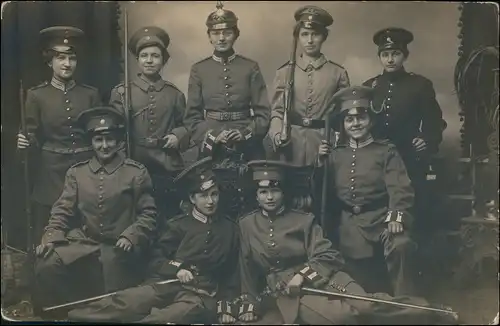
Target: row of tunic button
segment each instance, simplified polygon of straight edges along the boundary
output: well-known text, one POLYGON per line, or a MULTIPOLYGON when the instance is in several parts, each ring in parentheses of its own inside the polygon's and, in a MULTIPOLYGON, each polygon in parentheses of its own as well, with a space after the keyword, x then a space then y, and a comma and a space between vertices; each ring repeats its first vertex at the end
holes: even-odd
MULTIPOLYGON (((207 233, 207 237, 205 241, 205 244, 208 244, 209 243, 209 239, 208 238, 211 234, 211 230, 208 230, 207 233)), ((208 250, 206 249, 203 250, 204 254, 208 254, 208 250)))
MULTIPOLYGON (((66 111, 68 111, 68 113, 71 109, 71 103, 69 99, 67 97, 65 100, 66 106, 67 104, 66 111)), ((73 139, 72 144, 75 145, 76 145, 75 136, 76 135, 72 132, 71 131, 70 137, 73 139)), ((68 114, 67 120, 71 121, 72 119, 73 118, 69 115, 68 114)), ((71 123, 69 126, 70 129, 73 129, 73 125, 71 123)), ((67 91, 63 91, 64 95, 67 95, 68 92, 67 91)))
MULTIPOLYGON (((223 71, 228 74, 223 76, 223 77, 225 81, 228 81, 230 78, 229 72, 229 68, 226 67, 222 69, 224 70, 223 71)), ((231 93, 227 92, 225 93, 226 99, 226 103, 227 103, 229 107, 230 105, 231 107, 232 103, 229 98, 230 94, 231 93)), ((229 89, 231 86, 232 85, 226 82, 227 83, 223 86, 227 89, 229 89)), ((225 62, 222 64, 225 66, 227 66, 227 63, 225 62)))
MULTIPOLYGON (((149 131, 153 132, 154 130, 153 124, 154 125, 156 124, 155 117, 155 113, 153 109, 156 108, 156 99, 154 95, 150 95, 149 114, 149 116, 152 118, 149 121, 150 124, 149 131)), ((153 92, 155 89, 153 87, 149 87, 148 90, 148 92, 153 92)))
MULTIPOLYGON (((386 120, 385 125, 388 126, 389 124, 388 119, 390 115, 388 111, 389 108, 390 110, 390 103, 385 104, 385 100, 384 102, 385 106, 385 110, 384 110, 386 113, 386 120)), ((390 102, 391 100, 391 95, 390 93, 392 93, 392 87, 395 85, 391 82, 389 85, 388 96, 386 97, 386 101, 390 102)))
POLYGON ((313 68, 310 64, 306 69, 306 72, 308 72, 308 96, 307 100, 308 102, 306 110, 306 117, 310 117, 309 116, 312 110, 312 101, 313 83, 313 68))
POLYGON ((351 196, 353 199, 356 198, 355 189, 355 177, 354 177, 356 162, 356 150, 354 147, 352 150, 353 154, 352 156, 353 160, 351 164, 352 167, 351 172, 352 175, 350 180, 351 182, 351 187, 350 185, 351 192, 351 196))
MULTIPOLYGON (((103 204, 104 184, 104 172, 102 169, 99 174, 100 175, 99 178, 100 181, 99 186, 99 192, 98 208, 101 210, 100 215, 102 217, 103 204)), ((100 234, 103 235, 102 230, 102 229, 104 225, 101 223, 100 222, 101 231, 100 229, 100 234)))

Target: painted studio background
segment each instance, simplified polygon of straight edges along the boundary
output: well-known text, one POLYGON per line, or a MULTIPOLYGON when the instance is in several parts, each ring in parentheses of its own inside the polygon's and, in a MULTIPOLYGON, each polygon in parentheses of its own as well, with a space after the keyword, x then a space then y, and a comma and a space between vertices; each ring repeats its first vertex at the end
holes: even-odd
MULTIPOLYGON (((335 18, 329 36, 323 47, 323 53, 331 60, 345 67, 348 72, 353 85, 360 84, 367 79, 381 72, 375 45, 372 41, 373 34, 380 29, 390 26, 403 27, 413 32, 415 39, 409 46, 410 56, 405 66, 407 70, 426 76, 433 82, 444 117, 448 124, 441 147, 441 152, 448 160, 458 155, 459 145, 459 128, 458 105, 453 86, 453 71, 458 58, 457 51, 459 44, 457 23, 459 18, 458 3, 390 2, 363 2, 287 1, 280 2, 264 1, 224 1, 224 7, 235 12, 239 19, 238 24, 241 34, 235 46, 237 53, 257 61, 265 78, 270 93, 275 72, 289 57, 292 39, 291 33, 294 22, 293 16, 296 9, 307 4, 320 6, 328 11, 335 18)), ((207 38, 205 22, 208 15, 215 9, 216 1, 190 1, 146 2, 120 2, 122 8, 127 8, 129 20, 129 35, 142 26, 155 25, 165 29, 171 37, 171 43, 169 47, 171 58, 163 73, 164 78, 172 82, 187 95, 189 73, 191 65, 211 54, 212 48, 207 38)), ((135 59, 130 61, 130 72, 136 72, 135 59)), ((122 16, 120 23, 122 27, 124 21, 122 16)))

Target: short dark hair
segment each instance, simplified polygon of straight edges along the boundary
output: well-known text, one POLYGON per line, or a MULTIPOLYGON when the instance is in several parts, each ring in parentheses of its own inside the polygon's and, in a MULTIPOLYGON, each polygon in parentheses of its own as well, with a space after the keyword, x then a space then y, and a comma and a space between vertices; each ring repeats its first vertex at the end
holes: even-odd
MULTIPOLYGON (((50 63, 52 59, 60 53, 61 52, 56 51, 52 49, 46 49, 42 51, 42 55, 43 59, 46 64, 50 63)), ((73 52, 71 54, 77 55, 76 51, 74 49, 73 52)))
POLYGON ((165 64, 168 60, 170 57, 170 56, 167 50, 163 47, 159 45, 155 44, 144 44, 144 45, 137 48, 137 54, 136 59, 138 60, 140 52, 145 48, 147 47, 151 47, 155 46, 159 48, 160 49, 162 54, 163 64, 165 64))

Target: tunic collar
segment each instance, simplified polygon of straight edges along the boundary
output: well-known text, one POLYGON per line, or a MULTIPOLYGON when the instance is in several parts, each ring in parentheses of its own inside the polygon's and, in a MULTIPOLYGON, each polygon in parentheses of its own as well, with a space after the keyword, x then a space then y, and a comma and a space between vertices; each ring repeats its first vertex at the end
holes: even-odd
MULTIPOLYGON (((283 204, 282 207, 274 214, 271 216, 277 216, 281 215, 284 211, 285 210, 285 206, 283 204)), ((270 216, 268 212, 264 210, 260 210, 262 211, 262 215, 266 217, 269 217, 270 216)))
POLYGON ((58 89, 64 92, 70 90, 76 86, 76 82, 73 80, 68 81, 70 82, 65 83, 59 80, 54 77, 52 77, 51 81, 51 85, 57 89, 58 89))
POLYGON ((145 92, 152 91, 157 91, 157 92, 161 91, 166 84, 166 82, 161 78, 159 78, 156 82, 152 83, 145 77, 144 77, 142 73, 139 73, 133 82, 140 88, 145 92))
POLYGON ((220 63, 228 62, 226 63, 228 63, 235 59, 236 55, 234 49, 232 49, 226 52, 222 52, 214 51, 213 56, 212 54, 212 59, 220 63))
POLYGON ((107 164, 103 166, 95 156, 90 160, 89 164, 90 170, 94 173, 98 172, 102 167, 108 174, 111 174, 119 168, 123 163, 125 159, 125 158, 121 153, 117 153, 113 159, 107 164))
POLYGON ((359 142, 357 142, 351 139, 349 141, 349 147, 354 148, 362 148, 370 144, 374 141, 373 137, 370 135, 366 140, 359 142))
POLYGON ((197 208, 193 208, 192 212, 192 216, 197 220, 205 224, 208 223, 208 217, 197 210, 195 209, 197 208))
POLYGON ((382 74, 384 77, 390 80, 395 80, 407 74, 407 73, 404 67, 403 67, 397 71, 393 72, 388 72, 384 70, 382 74))
POLYGON ((324 54, 322 54, 315 60, 311 62, 306 62, 302 54, 297 58, 297 66, 303 70, 306 71, 308 66, 310 66, 314 69, 317 70, 319 69, 328 61, 324 54))

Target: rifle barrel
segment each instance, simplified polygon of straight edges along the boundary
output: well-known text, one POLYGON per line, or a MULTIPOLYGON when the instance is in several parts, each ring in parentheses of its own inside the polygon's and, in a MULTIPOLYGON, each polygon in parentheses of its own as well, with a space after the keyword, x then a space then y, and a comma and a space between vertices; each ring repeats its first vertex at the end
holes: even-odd
POLYGON ((130 130, 131 126, 130 119, 130 105, 129 98, 130 100, 129 89, 129 82, 128 65, 129 67, 128 58, 128 13, 127 8, 124 8, 124 69, 124 97, 123 101, 124 107, 124 112, 126 127, 126 137, 127 155, 131 158, 131 149, 130 130))

